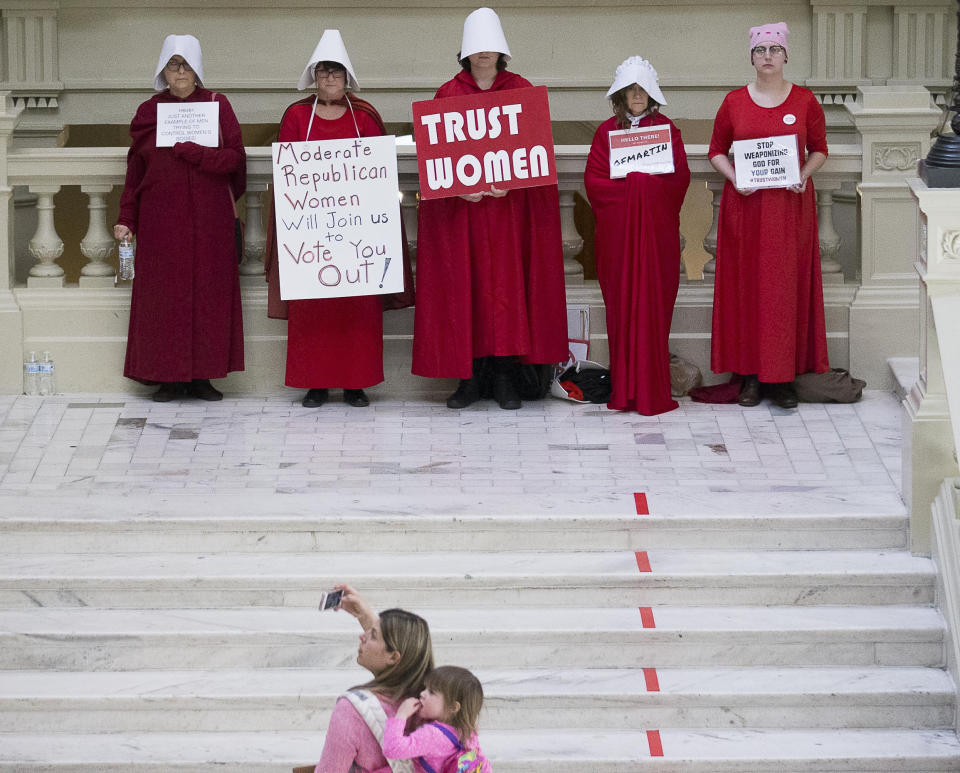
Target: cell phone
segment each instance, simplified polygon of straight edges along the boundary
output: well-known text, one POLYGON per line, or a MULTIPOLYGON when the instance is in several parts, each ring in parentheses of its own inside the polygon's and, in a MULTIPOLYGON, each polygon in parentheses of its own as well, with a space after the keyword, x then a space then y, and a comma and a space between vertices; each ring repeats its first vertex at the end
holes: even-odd
POLYGON ((322 594, 319 604, 319 610, 324 611, 330 609, 334 609, 340 604, 343 594, 343 590, 331 590, 322 594))

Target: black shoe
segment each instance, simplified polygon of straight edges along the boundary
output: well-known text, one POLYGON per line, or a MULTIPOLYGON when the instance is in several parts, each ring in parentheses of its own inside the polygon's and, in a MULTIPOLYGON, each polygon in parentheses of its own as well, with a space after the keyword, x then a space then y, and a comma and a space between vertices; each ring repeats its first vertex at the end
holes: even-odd
POLYGON ((357 407, 357 408, 369 406, 370 402, 362 389, 344 389, 343 395, 344 399, 344 402, 353 407, 357 407))
POLYGON ((187 386, 187 390, 192 396, 205 401, 219 401, 223 399, 223 394, 211 385, 210 381, 206 379, 193 379, 191 383, 187 386))
POLYGON ((737 403, 743 407, 755 407, 761 402, 759 383, 758 379, 756 375, 743 375, 737 403))
POLYGON ((159 388, 152 396, 153 402, 169 402, 185 394, 185 384, 178 382, 166 382, 161 384, 159 388))
POLYGON ((322 406, 327 401, 329 394, 328 389, 324 388, 320 388, 316 389, 310 389, 302 400, 302 407, 313 408, 322 406))
POLYGON ((768 395, 772 402, 782 409, 792 409, 797 407, 798 403, 798 399, 795 391, 792 382, 782 382, 771 384, 768 389, 768 395))
POLYGON ((513 381, 510 376, 504 373, 500 373, 495 377, 493 385, 493 395, 502 410, 516 410, 522 407, 522 403, 519 396, 516 391, 513 381))
POLYGON ((461 409, 466 408, 480 399, 479 386, 476 379, 472 378, 468 379, 461 379, 457 390, 447 399, 446 404, 449 409, 461 409))

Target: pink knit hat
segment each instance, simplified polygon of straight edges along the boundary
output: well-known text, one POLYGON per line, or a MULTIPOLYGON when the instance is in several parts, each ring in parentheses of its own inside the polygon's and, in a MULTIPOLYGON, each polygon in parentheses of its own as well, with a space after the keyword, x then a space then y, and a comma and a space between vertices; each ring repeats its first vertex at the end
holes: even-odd
POLYGON ((750 52, 760 43, 766 41, 770 41, 778 44, 788 50, 787 39, 789 32, 786 22, 780 22, 776 23, 752 27, 749 32, 750 38, 750 52))

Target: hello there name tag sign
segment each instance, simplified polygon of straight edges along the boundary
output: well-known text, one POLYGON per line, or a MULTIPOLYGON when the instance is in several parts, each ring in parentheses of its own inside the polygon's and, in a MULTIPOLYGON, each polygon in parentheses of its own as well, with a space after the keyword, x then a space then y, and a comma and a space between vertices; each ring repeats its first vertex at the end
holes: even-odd
POLYGON ((669 125, 659 125, 643 128, 613 131, 609 135, 610 179, 625 178, 630 172, 638 172, 650 174, 668 174, 674 172, 671 131, 669 125))

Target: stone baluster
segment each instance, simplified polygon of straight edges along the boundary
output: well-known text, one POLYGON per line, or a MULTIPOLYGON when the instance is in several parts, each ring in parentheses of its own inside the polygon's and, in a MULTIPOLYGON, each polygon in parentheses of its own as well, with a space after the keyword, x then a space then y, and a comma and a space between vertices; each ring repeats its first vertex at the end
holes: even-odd
POLYGON ((703 240, 702 245, 705 251, 713 257, 703 266, 704 279, 713 278, 716 268, 717 241, 719 218, 719 212, 724 184, 725 180, 711 180, 706 183, 707 188, 712 194, 712 219, 710 227, 703 240))
POLYGON ((244 252, 243 259, 239 267, 240 276, 262 276, 264 272, 263 256, 266 243, 266 234, 262 221, 262 207, 261 194, 268 189, 268 183, 248 182, 245 197, 246 213, 244 229, 244 252))
POLYGON ((835 229, 833 215, 833 194, 839 187, 839 183, 832 187, 824 183, 817 186, 818 234, 821 257, 821 272, 826 281, 843 281, 843 269, 837 258, 841 245, 841 238, 835 229))
POLYGON ((89 220, 88 229, 80 244, 81 252, 90 262, 83 266, 79 280, 80 287, 108 286, 113 284, 115 275, 114 268, 106 262, 114 248, 115 241, 106 226, 106 197, 114 186, 108 185, 83 184, 80 190, 88 196, 88 212, 89 220))
POLYGON ((561 223, 561 235, 563 247, 563 261, 565 280, 566 284, 583 284, 583 266, 574 258, 581 250, 583 246, 583 240, 576 228, 574 215, 576 190, 572 189, 566 190, 561 188, 559 192, 559 200, 561 223))
POLYGON ((30 185, 29 190, 38 196, 37 207, 38 223, 33 237, 28 244, 29 252, 40 262, 30 268, 27 286, 60 287, 64 286, 64 270, 54 261, 62 255, 65 246, 56 231, 54 223, 54 196, 60 189, 60 185, 30 185))
POLYGON ((402 220, 404 225, 407 244, 412 264, 415 272, 418 236, 418 222, 417 218, 418 204, 418 191, 416 187, 412 189, 402 190, 401 195, 400 207, 402 220))

